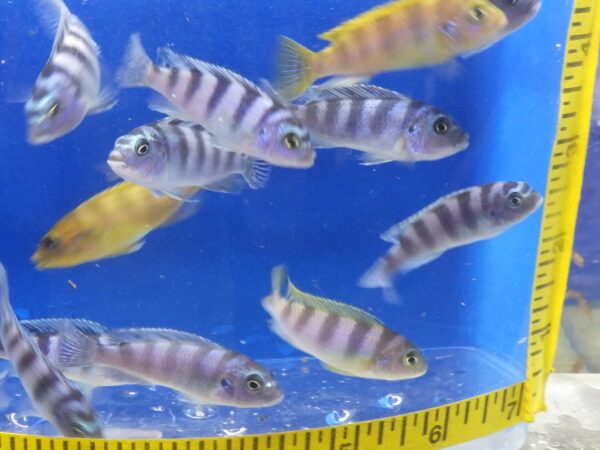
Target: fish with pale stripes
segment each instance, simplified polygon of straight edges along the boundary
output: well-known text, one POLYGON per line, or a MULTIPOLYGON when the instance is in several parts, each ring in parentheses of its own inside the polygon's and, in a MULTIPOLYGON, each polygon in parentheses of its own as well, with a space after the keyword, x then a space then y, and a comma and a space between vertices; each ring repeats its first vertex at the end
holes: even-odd
POLYGON ((276 267, 272 274, 273 293, 262 301, 263 307, 271 316, 270 326, 275 333, 291 345, 318 358, 327 369, 340 374, 357 377, 392 381, 414 378, 424 375, 427 370, 427 363, 418 348, 406 338, 388 328, 379 320, 370 314, 358 308, 339 302, 305 293, 296 288, 288 278, 283 267, 276 267), (281 292, 284 284, 287 283, 285 293, 281 292))

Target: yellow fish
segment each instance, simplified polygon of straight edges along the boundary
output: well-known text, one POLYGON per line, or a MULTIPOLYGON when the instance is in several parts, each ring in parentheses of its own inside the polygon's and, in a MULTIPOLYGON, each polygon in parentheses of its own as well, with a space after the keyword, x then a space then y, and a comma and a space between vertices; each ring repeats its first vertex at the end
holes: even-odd
MULTIPOLYGON (((174 220, 183 202, 167 196, 156 197, 149 189, 130 182, 122 182, 101 192, 80 205, 57 222, 41 240, 36 251, 31 259, 38 269, 69 267, 93 261, 134 252, 140 249, 144 243, 143 238, 156 228, 174 220)), ((190 188, 188 194, 191 196, 198 192, 199 188, 190 188)))
POLYGON ((327 48, 315 53, 286 37, 281 38, 277 80, 276 86, 280 94, 288 99, 295 98, 316 80, 322 77, 334 75, 365 78, 380 72, 439 64, 456 56, 476 52, 496 42, 508 25, 506 14, 487 0, 397 0, 374 8, 318 36, 331 43, 327 48))

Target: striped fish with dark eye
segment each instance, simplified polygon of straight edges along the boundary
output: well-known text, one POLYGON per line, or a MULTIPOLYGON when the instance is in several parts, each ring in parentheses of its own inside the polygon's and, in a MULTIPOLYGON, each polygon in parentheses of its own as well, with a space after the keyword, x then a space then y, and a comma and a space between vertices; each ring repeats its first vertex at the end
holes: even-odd
POLYGON ((535 17, 539 11, 542 5, 542 0, 489 0, 493 4, 503 12, 508 20, 508 24, 505 29, 504 33, 500 38, 506 36, 527 23, 535 17))
POLYGON ((43 144, 54 140, 66 134, 78 126, 87 115, 101 112, 110 109, 116 102, 114 92, 107 88, 101 90, 101 73, 99 61, 99 49, 86 27, 77 16, 70 13, 62 0, 37 0, 42 4, 49 4, 60 16, 51 55, 36 81, 32 94, 25 106, 28 129, 28 141, 33 144, 43 144))
POLYGON ((318 358, 326 368, 334 372, 350 376, 393 381, 418 377, 426 373, 427 364, 421 352, 406 338, 389 329, 378 319, 362 310, 343 303, 307 294, 298 290, 286 276, 285 271, 281 266, 273 270, 272 277, 273 290, 271 295, 263 299, 262 305, 272 318, 270 324, 273 331, 291 345, 318 358), (287 292, 284 296, 281 291, 283 285, 287 280, 287 292))
POLYGON ((9 302, 8 282, 4 267, 0 263, 0 340, 7 356, 11 361, 22 384, 36 410, 45 418, 62 434, 69 437, 102 437, 102 429, 95 412, 83 394, 72 386, 62 373, 47 359, 36 344, 21 327, 9 302))
POLYGON ((318 88, 311 88, 307 93, 305 102, 297 106, 298 115, 304 120, 316 147, 345 147, 365 152, 364 164, 369 165, 395 161, 409 162, 438 160, 452 155, 467 148, 469 143, 469 135, 459 127, 454 119, 436 108, 413 100, 396 92, 370 85, 355 85, 346 87, 322 90, 318 88))
POLYGON ((231 151, 241 152, 279 166, 301 168, 308 168, 314 164, 315 152, 311 145, 308 133, 301 120, 294 115, 290 108, 243 77, 226 69, 175 53, 167 48, 158 49, 160 65, 154 65, 145 52, 138 34, 134 34, 131 38, 128 50, 125 56, 123 66, 117 76, 122 86, 146 86, 159 93, 170 102, 170 106, 154 106, 167 114, 200 124, 216 137, 218 144, 231 151))

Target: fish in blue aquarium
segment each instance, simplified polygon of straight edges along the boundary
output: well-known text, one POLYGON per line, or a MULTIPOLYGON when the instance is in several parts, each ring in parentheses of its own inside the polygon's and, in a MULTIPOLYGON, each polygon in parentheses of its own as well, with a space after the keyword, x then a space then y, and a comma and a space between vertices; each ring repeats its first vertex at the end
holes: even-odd
POLYGON ((542 0, 490 0, 495 6, 503 11, 508 20, 508 24, 505 29, 504 34, 505 35, 509 34, 527 23, 535 17, 541 8, 542 4, 542 0))

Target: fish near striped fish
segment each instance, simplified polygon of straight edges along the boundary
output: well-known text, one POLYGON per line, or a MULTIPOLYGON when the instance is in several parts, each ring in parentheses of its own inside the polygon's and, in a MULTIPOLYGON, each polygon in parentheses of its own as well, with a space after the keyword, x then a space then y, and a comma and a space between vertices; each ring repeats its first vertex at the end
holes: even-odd
POLYGON ((419 377, 427 372, 427 364, 421 352, 406 338, 388 328, 379 320, 365 311, 343 303, 307 294, 297 289, 287 277, 283 268, 279 267, 273 270, 272 277, 273 290, 271 295, 262 300, 263 307, 271 316, 271 329, 284 340, 293 346, 318 358, 327 369, 340 374, 357 377, 392 381, 419 377), (281 292, 283 284, 287 281, 287 291, 285 295, 281 292))
POLYGON ((541 8, 542 4, 542 0, 489 0, 493 4, 503 12, 508 20, 508 24, 502 37, 513 32, 533 19, 537 14, 541 8))

